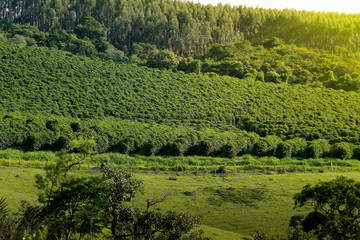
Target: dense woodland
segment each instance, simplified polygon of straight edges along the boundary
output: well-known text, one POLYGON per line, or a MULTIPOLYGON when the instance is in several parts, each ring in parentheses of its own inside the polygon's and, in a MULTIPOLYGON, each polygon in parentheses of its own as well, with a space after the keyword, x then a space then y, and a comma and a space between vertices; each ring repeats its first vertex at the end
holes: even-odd
POLYGON ((360 122, 359 109, 360 95, 352 91, 348 92, 306 86, 269 83, 258 81, 251 78, 240 79, 212 74, 199 75, 194 73, 188 74, 99 59, 92 59, 64 52, 35 47, 21 47, 8 42, 0 42, 1 67, 0 82, 2 114, 1 121, 1 148, 20 146, 30 150, 67 148, 69 141, 80 136, 97 139, 97 152, 118 151, 128 153, 134 153, 170 155, 219 155, 231 157, 246 153, 258 155, 299 156, 318 157, 332 154, 342 158, 357 156, 360 133, 358 126, 360 122), (336 146, 341 148, 340 153, 335 153, 336 146))
POLYGON ((2 0, 0 4, 0 17, 6 18, 12 22, 22 24, 30 24, 45 32, 53 32, 58 29, 75 30, 84 16, 91 16, 100 22, 104 27, 110 43, 129 49, 134 42, 144 42, 155 45, 162 49, 167 48, 179 54, 187 56, 193 56, 200 53, 205 53, 210 46, 217 43, 230 43, 242 40, 248 40, 255 43, 259 43, 264 40, 273 37, 279 37, 287 43, 301 44, 308 47, 332 50, 337 46, 344 47, 352 51, 358 51, 359 47, 360 20, 359 15, 300 11, 286 9, 284 10, 253 8, 242 6, 234 7, 220 4, 216 6, 196 4, 191 2, 164 0, 149 1, 145 0, 87 0, 83 1, 75 0, 60 0, 46 1, 24 0, 2 0))

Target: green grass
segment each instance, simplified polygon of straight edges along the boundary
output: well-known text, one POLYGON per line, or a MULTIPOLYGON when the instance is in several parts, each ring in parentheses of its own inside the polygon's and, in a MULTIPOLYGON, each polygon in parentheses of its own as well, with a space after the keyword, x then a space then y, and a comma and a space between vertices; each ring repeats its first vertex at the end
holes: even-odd
MULTIPOLYGON (((237 173, 245 172, 268 172, 272 171, 280 173, 284 171, 284 163, 286 172, 294 172, 292 171, 318 172, 322 169, 324 172, 335 171, 360 171, 360 161, 353 159, 344 161, 339 159, 329 158, 310 159, 294 158, 286 158, 280 159, 272 156, 260 157, 249 155, 244 155, 233 158, 212 157, 198 156, 183 156, 173 157, 133 155, 114 153, 97 154, 92 156, 92 160, 89 164, 90 168, 100 167, 103 164, 110 163, 118 165, 122 168, 129 168, 129 171, 134 173, 139 171, 144 173, 169 172, 183 174, 194 174, 197 170, 198 175, 207 175, 215 172, 215 165, 217 173, 225 172, 225 164, 227 173, 232 174, 235 172, 235 165, 237 173)), ((19 167, 19 159, 20 161, 20 167, 29 168, 39 168, 44 167, 52 162, 57 161, 58 157, 54 151, 37 151, 29 152, 19 149, 10 149, 0 150, 0 166, 8 167, 10 162, 10 167, 19 167)), ((82 154, 73 154, 74 158, 78 159, 82 158, 82 154)), ((81 167, 83 169, 88 169, 88 163, 84 162, 81 167)))
POLYGON ((17 209, 21 205, 21 200, 27 200, 31 202, 35 202, 37 198, 37 190, 34 185, 35 177, 34 179, 35 174, 44 172, 39 169, 14 168, 8 168, 0 167, 0 195, 6 197, 9 204, 9 207, 13 210, 17 209))
MULTIPOLYGON (((145 207, 145 199, 158 199, 166 194, 170 194, 166 201, 157 205, 153 208, 160 211, 172 210, 185 211, 201 217, 205 233, 215 239, 238 239, 242 236, 253 236, 255 231, 259 230, 269 233, 281 232, 286 233, 289 220, 292 215, 301 213, 307 209, 301 210, 293 209, 294 205, 292 199, 293 195, 301 190, 303 186, 309 183, 313 184, 320 180, 329 180, 341 175, 360 180, 359 172, 353 172, 299 173, 273 174, 250 173, 224 176, 223 177, 210 175, 205 176, 185 175, 177 176, 174 172, 171 176, 164 174, 147 174, 141 173, 134 176, 145 180, 145 193, 136 197, 133 204, 138 207, 145 207)), ((34 186, 34 175, 43 172, 39 169, 0 167, 0 193, 8 198, 11 209, 15 210, 19 206, 22 199, 26 199, 35 202, 37 191, 34 186)), ((97 174, 93 171, 73 171, 77 174, 97 174)))

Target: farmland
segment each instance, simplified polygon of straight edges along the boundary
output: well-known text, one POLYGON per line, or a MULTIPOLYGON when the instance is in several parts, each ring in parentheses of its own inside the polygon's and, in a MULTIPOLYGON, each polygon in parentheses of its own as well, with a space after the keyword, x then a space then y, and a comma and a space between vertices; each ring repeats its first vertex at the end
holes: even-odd
MULTIPOLYGON (((210 239, 252 239, 257 231, 273 236, 287 235, 291 216, 311 213, 312 207, 294 208, 294 194, 299 193, 306 185, 334 179, 340 175, 360 181, 360 64, 358 15, 252 8, 219 4, 215 6, 178 1, 127 1, 93 0, 86 4, 81 1, 21 1, 8 0, 0 3, 0 239, 18 238, 47 239, 114 239, 188 239, 205 240, 193 227, 201 228, 210 239)), ((321 238, 305 229, 302 220, 293 229, 321 238)), ((316 219, 314 227, 321 226, 320 219, 316 219)))
MULTIPOLYGON (((145 195, 139 195, 134 201, 134 205, 141 208, 145 207, 145 200, 158 198, 169 192, 170 195, 165 202, 160 203, 156 206, 157 210, 162 211, 174 209, 178 211, 185 211, 201 217, 203 230, 214 239, 235 239, 240 236, 253 236, 257 229, 267 233, 287 233, 290 216, 300 213, 294 209, 293 195, 301 190, 303 186, 309 183, 313 184, 320 180, 329 180, 341 175, 360 180, 359 171, 347 172, 342 171, 317 173, 305 172, 279 174, 247 173, 239 173, 235 176, 231 174, 227 175, 219 175, 209 174, 205 176, 199 176, 173 173, 169 175, 165 173, 158 174, 136 173, 134 177, 144 179, 145 183, 145 195)), ((24 199, 35 202, 37 190, 34 186, 34 174, 44 172, 39 169, 0 167, 0 179, 1 193, 7 195, 10 206, 14 209, 20 205, 20 200, 24 199)), ((73 174, 90 175, 99 174, 95 171, 87 171, 74 171, 73 174)))

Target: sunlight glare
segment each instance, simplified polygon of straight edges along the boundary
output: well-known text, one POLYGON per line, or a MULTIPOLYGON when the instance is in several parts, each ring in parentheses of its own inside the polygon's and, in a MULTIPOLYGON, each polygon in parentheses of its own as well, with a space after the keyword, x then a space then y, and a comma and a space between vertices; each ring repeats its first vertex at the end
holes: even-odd
POLYGON ((220 2, 224 4, 227 3, 231 4, 233 6, 244 5, 250 7, 272 8, 281 9, 286 9, 284 8, 300 10, 319 11, 344 13, 360 13, 360 1, 352 0, 298 0, 192 0, 195 2, 199 2, 203 4, 210 4, 215 5, 220 2))

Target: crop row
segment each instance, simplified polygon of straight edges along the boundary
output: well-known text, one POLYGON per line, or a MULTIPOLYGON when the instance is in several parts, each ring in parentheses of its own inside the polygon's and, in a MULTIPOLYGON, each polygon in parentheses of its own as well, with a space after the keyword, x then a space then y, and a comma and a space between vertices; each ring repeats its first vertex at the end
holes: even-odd
POLYGON ((298 138, 303 138, 307 140, 325 139, 331 142, 347 142, 359 145, 360 133, 359 125, 360 121, 360 93, 348 92, 302 86, 290 86, 283 84, 265 83, 248 79, 241 79, 212 75, 187 74, 180 72, 162 71, 130 64, 123 64, 75 56, 68 53, 32 47, 21 48, 15 45, 0 41, 0 88, 1 94, 0 101, 1 113, 29 113, 35 115, 49 115, 79 118, 103 119, 109 117, 150 123, 160 123, 170 126, 174 125, 191 126, 195 128, 204 127, 235 131, 235 127, 262 136, 275 135, 283 140, 298 138))

